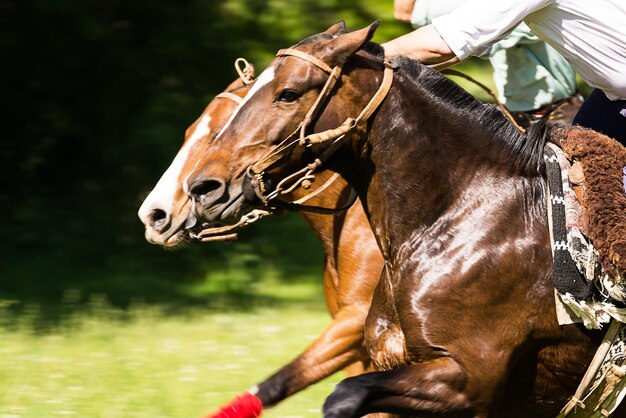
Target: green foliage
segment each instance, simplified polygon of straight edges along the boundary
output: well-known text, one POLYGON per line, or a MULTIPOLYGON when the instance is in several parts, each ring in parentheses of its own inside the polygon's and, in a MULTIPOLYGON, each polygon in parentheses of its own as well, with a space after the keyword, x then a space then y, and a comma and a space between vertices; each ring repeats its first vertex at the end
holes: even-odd
POLYGON ((0 299, 42 304, 58 304, 67 289, 77 290, 83 303, 93 294, 107 294, 112 304, 126 306, 138 298, 149 302, 198 303, 208 296, 200 291, 211 281, 211 294, 223 293, 245 297, 257 283, 270 278, 293 282, 304 277, 318 279, 323 264, 320 247, 297 215, 265 221, 242 232, 240 241, 230 245, 219 244, 195 245, 181 251, 166 251, 146 243, 136 212, 140 204, 174 157, 186 129, 210 99, 236 77, 232 64, 236 57, 244 56, 262 69, 279 50, 344 18, 350 28, 360 28, 379 18, 384 20, 374 39, 380 43, 410 29, 392 19, 392 0, 365 2, 350 0, 286 0, 160 1, 156 2, 103 0, 99 2, 32 0, 26 2, 8 0, 1 7, 2 30, 0 40, 5 58, 0 73, 8 105, 0 149, 9 181, 0 195, 0 203, 7 211, 2 252, 6 260, 0 272, 0 299))
POLYGON ((167 252, 146 243, 136 213, 141 201, 171 161, 180 144, 184 130, 202 110, 208 101, 236 76, 231 65, 236 57, 245 56, 262 69, 278 48, 288 46, 344 17, 354 27, 366 24, 379 15, 356 2, 265 1, 261 0, 127 2, 110 0, 95 2, 33 0, 28 2, 11 1, 2 3, 3 29, 0 40, 6 58, 0 72, 10 106, 5 114, 8 124, 0 147, 11 181, 3 190, 0 202, 9 211, 2 251, 7 260, 0 275, 0 297, 40 303, 58 301, 67 288, 78 289, 85 299, 92 293, 108 293, 113 303, 124 305, 137 296, 155 300, 189 298, 183 285, 191 281, 204 281, 208 271, 222 277, 226 292, 243 292, 249 283, 262 279, 252 266, 270 268, 284 279, 320 272, 320 249, 310 235, 298 219, 282 219, 245 232, 241 244, 194 246, 183 251, 167 252))

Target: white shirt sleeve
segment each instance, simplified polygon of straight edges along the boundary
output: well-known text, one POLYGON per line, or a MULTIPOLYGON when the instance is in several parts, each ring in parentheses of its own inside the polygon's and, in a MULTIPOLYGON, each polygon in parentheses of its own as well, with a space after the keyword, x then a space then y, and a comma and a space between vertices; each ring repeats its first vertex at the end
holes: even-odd
POLYGON ((416 28, 430 24, 433 18, 446 14, 463 5, 467 0, 416 0, 413 7, 411 22, 412 26, 416 28))
POLYGON ((492 44, 511 31, 529 14, 534 12, 553 3, 556 0, 471 0, 448 14, 440 16, 432 20, 433 25, 439 34, 458 58, 462 60, 472 55, 482 55, 487 52, 492 44))

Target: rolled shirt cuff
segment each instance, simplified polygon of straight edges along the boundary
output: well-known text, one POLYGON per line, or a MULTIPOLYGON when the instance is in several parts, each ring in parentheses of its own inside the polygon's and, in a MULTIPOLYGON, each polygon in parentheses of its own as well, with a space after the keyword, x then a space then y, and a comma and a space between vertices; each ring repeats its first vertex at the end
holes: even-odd
POLYGON ((483 56, 488 55, 491 49, 491 45, 479 45, 480 33, 473 27, 456 19, 453 15, 448 14, 437 17, 432 20, 432 24, 454 54, 462 61, 472 55, 479 56, 483 56))

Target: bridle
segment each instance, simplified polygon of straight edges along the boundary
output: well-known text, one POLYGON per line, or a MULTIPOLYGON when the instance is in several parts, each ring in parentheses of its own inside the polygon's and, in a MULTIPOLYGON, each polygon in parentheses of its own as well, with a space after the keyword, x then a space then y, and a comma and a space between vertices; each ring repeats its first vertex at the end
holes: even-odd
MULTIPOLYGON (((322 109, 334 86, 341 76, 342 67, 338 66, 332 69, 325 63, 312 55, 293 49, 281 49, 276 56, 295 56, 312 63, 329 74, 329 78, 316 101, 294 133, 280 143, 277 149, 247 169, 245 174, 255 185, 255 195, 266 196, 261 190, 266 183, 262 177, 263 170, 269 168, 288 155, 296 144, 306 145, 334 140, 330 148, 337 149, 347 133, 366 124, 367 120, 382 101, 390 89, 394 71, 389 67, 385 67, 385 75, 381 87, 370 103, 356 119, 349 118, 338 128, 310 135, 305 135, 306 129, 322 109), (300 136, 296 141, 290 141, 299 130, 300 136), (266 167, 257 173, 254 168, 266 167)), ((309 190, 315 178, 314 173, 331 154, 328 150, 311 164, 281 181, 278 188, 271 192, 274 195, 260 200, 271 210, 255 209, 244 215, 236 224, 219 227, 203 228, 199 233, 192 233, 192 237, 204 242, 234 240, 237 236, 236 231, 241 227, 249 225, 270 214, 278 208, 271 205, 270 200, 282 208, 294 212, 302 211, 323 214, 335 214, 344 212, 352 206, 358 197, 355 189, 350 189, 350 194, 343 205, 331 208, 316 206, 304 205, 305 202, 326 190, 339 177, 337 173, 309 194, 295 201, 279 199, 278 196, 290 193, 300 187, 309 190), (284 188, 287 183, 297 176, 301 176, 290 187, 284 188)), ((235 68, 244 84, 248 86, 254 82, 254 68, 242 57, 235 61, 235 68)), ((214 97, 235 101, 236 105, 241 103, 242 98, 233 93, 223 92, 214 97)))
POLYGON ((294 49, 283 49, 278 51, 277 56, 281 57, 292 56, 307 61, 328 74, 328 78, 316 100, 294 132, 281 142, 276 149, 272 151, 247 169, 245 175, 257 198, 269 207, 276 206, 283 207, 289 210, 310 210, 319 213, 335 213, 346 210, 356 201, 356 194, 353 190, 347 206, 336 208, 303 207, 295 202, 285 200, 281 197, 301 187, 308 189, 315 178, 315 173, 344 143, 346 139, 355 134, 361 134, 367 131, 367 124, 369 119, 385 99, 392 85, 394 68, 393 62, 385 62, 382 82, 374 95, 359 115, 354 118, 348 117, 339 127, 318 133, 306 134, 307 128, 317 117, 326 104, 342 74, 343 66, 336 66, 332 68, 320 59, 302 51, 294 49), (290 154, 297 147, 303 146, 307 147, 324 143, 328 144, 324 151, 311 163, 282 179, 273 190, 269 190, 268 184, 265 178, 266 171, 275 166, 290 154))
MULTIPOLYGON (((315 178, 314 174, 330 156, 338 150, 350 134, 366 132, 368 119, 380 105, 389 91, 393 80, 393 72, 396 67, 393 60, 385 61, 383 79, 379 88, 370 101, 356 118, 347 118, 343 124, 336 128, 317 133, 307 135, 306 131, 311 122, 317 117, 329 98, 335 85, 342 75, 342 66, 331 67, 318 58, 302 51, 290 48, 278 50, 277 57, 292 56, 309 62, 329 75, 325 85, 303 120, 292 134, 282 141, 278 148, 247 169, 245 175, 250 182, 255 194, 266 206, 270 206, 271 202, 292 211, 307 210, 322 213, 335 213, 347 207, 324 210, 320 208, 308 208, 283 199, 281 196, 288 194, 300 187, 308 189, 315 178), (321 143, 329 143, 326 149, 314 161, 303 168, 283 178, 274 189, 270 191, 265 176, 266 171, 274 166, 292 152, 296 147, 301 146, 309 147, 321 143)), ((476 84, 492 96, 503 113, 519 131, 524 132, 494 93, 483 84, 464 74, 454 70, 443 70, 444 74, 462 77, 476 84)), ((356 193, 352 199, 356 200, 356 193)))
MULTIPOLYGON (((254 83, 255 77, 254 67, 245 59, 240 57, 241 58, 237 58, 234 64, 235 69, 239 76, 239 77, 243 84, 244 85, 240 87, 247 87, 254 83)), ((242 102, 243 98, 233 93, 237 89, 233 89, 235 90, 222 92, 215 96, 215 98, 227 99, 233 101, 238 105, 242 102)))
MULTIPOLYGON (((327 189, 340 175, 336 174, 315 190, 302 198, 294 201, 287 200, 282 197, 301 187, 308 190, 315 179, 315 173, 344 143, 349 134, 366 132, 368 120, 384 100, 391 87, 395 65, 393 60, 384 63, 383 79, 377 91, 363 110, 356 118, 348 118, 337 128, 307 135, 306 130, 324 107, 342 73, 342 66, 331 67, 318 58, 299 50, 289 48, 278 51, 277 56, 292 56, 305 60, 328 74, 328 79, 316 100, 294 132, 281 142, 276 149, 246 169, 244 177, 250 183, 256 197, 266 205, 267 209, 255 209, 241 217, 240 221, 233 225, 205 228, 193 236, 203 242, 232 240, 236 238, 236 230, 269 215, 279 207, 291 211, 301 211, 325 214, 335 214, 347 211, 358 198, 354 188, 343 205, 332 208, 306 205, 302 204, 327 189), (269 190, 265 175, 266 171, 288 156, 298 146, 309 146, 323 143, 329 143, 326 149, 314 161, 303 168, 283 178, 273 190, 269 190)), ((243 57, 235 61, 235 68, 246 87, 254 82, 254 69, 243 57)), ((496 95, 485 86, 468 76, 451 70, 446 70, 447 74, 461 76, 477 84, 492 96, 509 119, 515 123, 506 109, 498 100, 496 95)), ((219 93, 216 98, 229 99, 240 105, 242 98, 232 93, 219 93)))
MULTIPOLYGON (((313 106, 308 112, 300 126, 300 144, 309 144, 304 134, 307 126, 313 121, 324 104, 332 89, 341 76, 342 67, 338 66, 332 69, 325 63, 319 59, 311 55, 295 49, 283 49, 278 51, 277 56, 297 56, 310 62, 329 74, 330 78, 313 106)), ((336 173, 323 184, 312 192, 297 200, 293 201, 281 200, 281 207, 290 211, 302 211, 323 214, 334 214, 348 210, 354 203, 358 197, 354 189, 351 189, 350 194, 343 205, 331 208, 318 206, 304 205, 305 202, 319 194, 329 187, 340 175, 336 173)), ((254 83, 255 79, 254 68, 245 58, 238 58, 235 62, 234 66, 243 83, 247 87, 254 83)), ((312 172, 304 175, 293 185, 286 189, 281 189, 283 194, 291 193, 301 185, 304 189, 309 190, 315 178, 312 172)), ((270 213, 259 209, 243 216, 237 226, 242 226, 253 222, 270 213)), ((231 92, 223 92, 214 97, 231 100, 239 106, 243 98, 231 92)), ((204 231, 223 232, 223 228, 210 228, 204 231)), ((250 166, 245 173, 250 173, 250 166)), ((387 92, 391 83, 390 78, 387 92)), ((268 201, 262 200, 267 205, 268 201)), ((364 122, 370 116, 366 116, 364 122)), ((290 180, 286 178, 283 182, 290 180)))

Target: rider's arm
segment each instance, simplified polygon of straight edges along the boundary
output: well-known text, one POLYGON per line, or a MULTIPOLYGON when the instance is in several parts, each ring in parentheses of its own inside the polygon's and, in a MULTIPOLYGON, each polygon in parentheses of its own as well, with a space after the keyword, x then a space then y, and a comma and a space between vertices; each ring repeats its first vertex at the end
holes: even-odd
POLYGON ((383 44, 386 58, 402 55, 415 59, 427 64, 436 64, 452 60, 452 64, 471 55, 481 55, 488 51, 490 45, 505 35, 521 21, 525 16, 550 4, 555 0, 472 0, 448 14, 440 16, 434 19, 432 25, 422 27, 410 33, 383 44))
POLYGON ((464 4, 467 0, 415 0, 414 3, 412 13, 410 17, 410 23, 415 28, 425 26, 431 23, 433 19, 444 14, 447 14, 464 4))
POLYGON ((447 62, 451 65, 459 61, 443 39, 437 32, 433 25, 427 25, 407 34, 397 38, 382 45, 385 51, 385 58, 387 59, 402 55, 427 64, 435 64, 447 62))
POLYGON ((415 0, 394 0, 394 18, 400 21, 405 22, 410 22, 415 2, 415 0))

